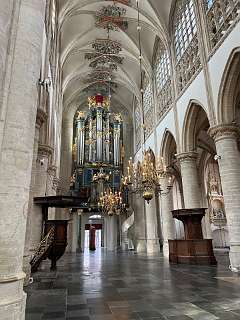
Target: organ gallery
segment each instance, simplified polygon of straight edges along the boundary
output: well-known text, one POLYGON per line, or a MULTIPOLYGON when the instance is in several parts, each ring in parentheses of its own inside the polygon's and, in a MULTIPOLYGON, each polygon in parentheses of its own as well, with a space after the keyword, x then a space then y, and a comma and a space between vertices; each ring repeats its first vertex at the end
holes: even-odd
POLYGON ((99 94, 93 97, 88 97, 88 109, 86 112, 82 111, 77 111, 74 121, 73 154, 73 173, 71 189, 74 195, 86 193, 91 197, 90 204, 96 207, 102 192, 104 192, 106 188, 110 188, 115 191, 119 191, 120 187, 123 165, 123 145, 122 122, 121 114, 115 114, 110 112, 110 99, 99 94))

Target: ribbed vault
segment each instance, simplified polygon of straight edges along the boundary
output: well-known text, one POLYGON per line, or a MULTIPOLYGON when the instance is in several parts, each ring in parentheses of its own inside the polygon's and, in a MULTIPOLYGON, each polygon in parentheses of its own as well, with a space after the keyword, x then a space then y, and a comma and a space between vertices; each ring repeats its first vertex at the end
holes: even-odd
MULTIPOLYGON (((62 91, 64 104, 64 111, 67 111, 69 105, 75 103, 79 105, 86 99, 87 95, 84 91, 86 84, 84 81, 90 72, 89 63, 85 58, 85 54, 92 51, 92 44, 95 39, 99 39, 106 38, 106 30, 95 27, 95 12, 105 6, 113 4, 113 1, 81 0, 59 0, 59 29, 61 48, 62 91)), ((126 16, 129 26, 126 31, 120 30, 121 31, 110 32, 111 39, 121 42, 122 50, 120 54, 124 59, 123 63, 114 74, 114 80, 117 86, 113 96, 113 102, 117 105, 117 109, 123 106, 129 113, 130 119, 132 115, 132 106, 133 96, 140 97, 139 53, 137 23, 137 14, 136 1, 132 0, 129 6, 119 5, 126 9, 126 16)), ((143 69, 150 78, 152 75, 152 64, 151 64, 156 36, 157 36, 167 45, 169 44, 167 33, 169 21, 169 15, 173 1, 157 0, 146 0, 139 1, 140 11, 142 45, 143 69)))

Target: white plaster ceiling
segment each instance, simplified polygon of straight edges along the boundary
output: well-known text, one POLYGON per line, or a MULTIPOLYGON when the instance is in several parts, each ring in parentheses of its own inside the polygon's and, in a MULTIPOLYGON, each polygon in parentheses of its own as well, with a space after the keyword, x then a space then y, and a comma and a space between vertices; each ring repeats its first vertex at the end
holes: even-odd
MULTIPOLYGON (((83 81, 90 72, 89 61, 85 60, 85 53, 92 51, 92 43, 97 38, 107 38, 106 30, 95 27, 95 22, 94 13, 105 5, 113 4, 113 1, 90 0, 59 0, 59 27, 60 31, 62 80, 62 90, 64 102, 64 109, 73 103, 82 104, 86 97, 83 91, 86 85, 83 81)), ((140 74, 139 69, 139 55, 137 25, 137 18, 136 1, 132 0, 130 7, 125 7, 127 10, 126 18, 129 23, 129 27, 127 31, 110 32, 110 38, 119 41, 122 45, 123 49, 120 54, 124 57, 123 65, 115 73, 115 82, 119 85, 113 97, 114 104, 118 106, 117 109, 124 107, 131 115, 132 111, 132 103, 134 95, 139 97, 140 74)), ((164 43, 168 43, 167 29, 168 30, 170 12, 173 0, 139 0, 140 16, 142 29, 141 34, 142 40, 143 62, 143 68, 150 78, 153 70, 151 64, 154 44, 157 35, 161 38, 164 43)))

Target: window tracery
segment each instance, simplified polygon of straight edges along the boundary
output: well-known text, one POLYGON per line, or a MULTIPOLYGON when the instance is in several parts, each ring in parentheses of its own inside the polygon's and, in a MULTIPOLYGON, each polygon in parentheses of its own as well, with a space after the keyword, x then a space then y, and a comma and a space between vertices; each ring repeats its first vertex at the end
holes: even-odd
POLYGON ((145 113, 149 112, 147 111, 153 108, 153 92, 151 83, 150 82, 145 85, 145 87, 143 97, 143 105, 144 113, 145 113))
POLYGON ((136 100, 135 115, 135 135, 136 151, 138 151, 140 149, 141 145, 141 127, 142 129, 141 120, 141 115, 140 106, 138 102, 136 100))
POLYGON ((154 62, 156 83, 157 97, 158 104, 157 105, 157 120, 159 121, 166 111, 168 111, 172 104, 172 86, 170 66, 170 61, 168 52, 166 48, 159 42, 156 55, 156 58, 154 62))
POLYGON ((145 78, 144 84, 143 103, 144 122, 145 138, 147 138, 149 137, 153 130, 154 115, 153 100, 153 92, 152 83, 145 78))
POLYGON ((197 30, 196 17, 194 9, 194 5, 193 0, 179 0, 177 3, 174 15, 174 28, 173 32, 175 52, 176 60, 177 82, 178 93, 182 93, 181 92, 199 70, 201 66, 199 51, 199 46, 197 34, 197 30))
POLYGON ((240 19, 240 4, 239 0, 203 0, 205 8, 210 41, 211 48, 213 49, 218 43, 225 35, 228 30, 240 19))

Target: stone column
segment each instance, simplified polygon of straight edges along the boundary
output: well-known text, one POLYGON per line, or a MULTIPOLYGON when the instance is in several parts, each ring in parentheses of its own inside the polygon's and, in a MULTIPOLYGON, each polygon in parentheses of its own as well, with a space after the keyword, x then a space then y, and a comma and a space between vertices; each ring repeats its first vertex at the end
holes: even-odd
POLYGON ((106 250, 107 246, 108 232, 108 221, 107 217, 104 217, 104 247, 106 250))
POLYGON ((68 252, 75 253, 77 252, 78 244, 78 238, 79 222, 79 218, 77 212, 73 212, 71 216, 71 221, 69 221, 70 223, 68 233, 69 231, 69 248, 68 252))
POLYGON ((72 166, 72 150, 73 128, 73 119, 69 120, 67 119, 63 119, 62 135, 61 150, 61 155, 60 174, 61 182, 60 184, 61 194, 67 194, 69 191, 70 181, 72 166))
POLYGON ((81 215, 81 249, 83 253, 85 250, 85 225, 89 223, 88 222, 89 214, 84 213, 84 214, 81 215))
POLYGON ((161 212, 160 219, 162 219, 162 223, 163 243, 163 252, 164 256, 168 257, 169 255, 169 249, 168 240, 172 240, 175 239, 175 234, 176 232, 175 227, 175 223, 174 219, 172 215, 173 205, 173 191, 172 189, 168 189, 169 183, 169 176, 165 176, 161 178, 161 184, 162 194, 160 197, 160 207, 161 212))
POLYGON ((65 209, 61 212, 67 217, 68 221, 67 241, 68 243, 66 250, 67 253, 76 253, 78 249, 84 249, 85 231, 85 223, 87 223, 85 215, 81 215, 81 225, 79 225, 80 223, 80 218, 77 212, 72 212, 70 213, 69 209, 65 209), (79 248, 79 235, 81 239, 81 243, 80 247, 82 248, 79 248), (82 225, 83 223, 84 230, 82 230, 82 225), (83 248, 82 246, 83 243, 83 248))
POLYGON ((31 207, 30 206, 31 214, 31 224, 29 232, 30 236, 29 242, 30 241, 29 247, 31 254, 35 251, 34 250, 38 245, 41 239, 42 231, 42 222, 43 224, 42 210, 41 206, 38 206, 33 203, 33 197, 41 196, 45 196, 47 189, 48 175, 47 170, 48 172, 49 159, 52 153, 52 149, 45 145, 38 145, 38 149, 36 162, 35 173, 35 179, 34 181, 33 194, 29 196, 32 197, 29 202, 31 207))
POLYGON ((201 206, 201 192, 199 184, 199 180, 197 166, 197 160, 198 154, 195 152, 185 152, 187 153, 182 153, 177 155, 178 160, 180 161, 183 190, 185 208, 200 208, 201 206))
POLYGON ((38 93, 37 86, 41 61, 41 54, 42 38, 44 25, 45 1, 41 0, 23 0, 21 4, 12 62, 11 75, 11 81, 9 86, 4 134, 2 141, 2 145, 0 163, 0 319, 9 320, 24 319, 26 296, 23 291, 23 282, 25 275, 22 270, 27 213, 28 205, 34 143, 35 125, 38 93))
POLYGON ((41 208, 34 205, 33 200, 35 196, 44 195, 42 194, 38 194, 38 190, 36 188, 37 170, 38 150, 39 136, 39 132, 40 128, 45 121, 47 117, 46 113, 42 110, 38 108, 37 114, 35 130, 34 145, 32 167, 31 180, 29 198, 28 209, 26 230, 25 241, 24 255, 23 260, 23 270, 26 274, 25 283, 26 286, 28 284, 31 271, 30 261, 35 248, 37 244, 36 241, 31 241, 36 237, 39 242, 41 238, 42 224, 42 215, 41 208))
MULTIPOLYGON (((61 146, 60 172, 59 191, 60 194, 65 195, 69 194, 70 183, 70 179, 72 174, 72 150, 73 128, 73 116, 70 120, 66 118, 63 118, 62 123, 61 146)), ((63 220, 68 219, 70 218, 63 209, 57 208, 56 209, 55 214, 55 218, 58 219, 63 220)))
POLYGON ((142 195, 136 194, 133 198, 134 218, 134 235, 135 233, 134 239, 135 237, 134 242, 135 251, 139 253, 144 252, 146 252, 146 226, 145 211, 145 207, 144 200, 142 197, 142 195))
POLYGON ((109 216, 107 219, 107 227, 108 231, 107 240, 107 250, 110 251, 115 251, 117 248, 117 234, 118 230, 117 225, 117 216, 113 215, 114 216, 109 216))
POLYGON ((157 218, 156 201, 155 196, 149 203, 145 202, 146 218, 146 237, 147 253, 156 253, 160 252, 159 235, 159 231, 157 218))
POLYGON ((240 153, 238 147, 238 141, 240 134, 240 129, 234 125, 220 125, 210 128, 209 132, 216 144, 217 155, 219 156, 219 168, 224 199, 225 209, 229 232, 230 250, 229 256, 232 269, 234 272, 240 271, 240 153))

